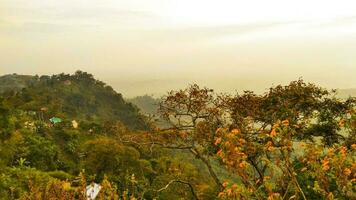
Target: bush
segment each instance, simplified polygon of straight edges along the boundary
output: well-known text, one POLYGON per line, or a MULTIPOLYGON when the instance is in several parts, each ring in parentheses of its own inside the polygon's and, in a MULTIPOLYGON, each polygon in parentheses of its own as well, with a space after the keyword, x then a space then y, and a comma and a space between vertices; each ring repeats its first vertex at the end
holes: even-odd
POLYGON ((48 172, 48 175, 54 178, 61 180, 69 180, 73 179, 73 176, 63 171, 59 171, 58 170, 54 171, 48 172))

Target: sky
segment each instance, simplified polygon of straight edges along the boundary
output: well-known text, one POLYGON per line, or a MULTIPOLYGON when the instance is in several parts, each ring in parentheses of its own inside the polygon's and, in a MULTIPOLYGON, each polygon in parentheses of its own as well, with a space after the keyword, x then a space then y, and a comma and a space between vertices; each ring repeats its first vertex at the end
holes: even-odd
POLYGON ((87 71, 112 86, 126 97, 147 94, 160 95, 169 90, 183 88, 189 84, 196 83, 224 92, 247 90, 264 91, 271 86, 290 82, 299 78, 315 83, 327 88, 356 88, 356 1, 352 0, 248 0, 97 0, 0 0, 0 75, 12 73, 25 74, 38 74, 73 73, 77 70, 87 71))

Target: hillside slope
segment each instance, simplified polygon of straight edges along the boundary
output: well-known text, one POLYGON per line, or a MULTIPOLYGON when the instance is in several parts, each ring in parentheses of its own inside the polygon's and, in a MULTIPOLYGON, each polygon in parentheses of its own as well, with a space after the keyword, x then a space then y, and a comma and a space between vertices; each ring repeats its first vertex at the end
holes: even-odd
MULTIPOLYGON (((126 138, 147 136, 147 130, 146 119, 139 112, 137 107, 125 101, 121 95, 101 81, 95 80, 93 76, 87 73, 78 71, 74 75, 62 74, 50 76, 30 77, 31 83, 25 84, 17 89, 8 84, 10 89, 0 95, 0 199, 38 199, 38 195, 45 199, 59 199, 59 196, 44 197, 43 195, 58 195, 63 199, 81 199, 77 196, 72 198, 64 197, 61 187, 65 184, 66 191, 77 192, 81 194, 82 185, 87 185, 94 181, 103 185, 112 184, 112 188, 125 199, 128 190, 139 191, 146 188, 162 188, 173 179, 191 180, 195 187, 201 188, 202 196, 213 196, 215 188, 210 177, 205 176, 208 172, 200 163, 192 162, 195 157, 167 149, 162 149, 157 146, 148 149, 144 146, 121 140, 126 138), (39 188, 46 188, 46 192, 40 194, 39 188), (37 198, 26 198, 33 193, 37 198)), ((192 199, 191 194, 187 188, 172 184, 169 189, 158 194, 146 190, 144 199, 152 199, 159 194, 159 199, 192 199)), ((16 79, 20 77, 11 75, 6 78, 16 79)))
POLYGON ((64 74, 49 76, 34 77, 28 76, 7 76, 6 79, 15 81, 8 81, 7 84, 0 83, 1 87, 11 88, 11 83, 15 83, 12 88, 23 88, 19 93, 14 89, 3 94, 7 97, 7 102, 15 108, 27 111, 43 112, 46 118, 56 117, 76 119, 77 120, 86 120, 99 122, 112 121, 116 120, 120 121, 128 127, 132 129, 145 129, 146 127, 143 117, 138 111, 138 109, 130 103, 125 102, 121 94, 117 93, 109 86, 102 82, 97 80, 90 74, 84 72, 78 71, 74 75, 64 74), (20 81, 25 77, 31 82, 20 81))

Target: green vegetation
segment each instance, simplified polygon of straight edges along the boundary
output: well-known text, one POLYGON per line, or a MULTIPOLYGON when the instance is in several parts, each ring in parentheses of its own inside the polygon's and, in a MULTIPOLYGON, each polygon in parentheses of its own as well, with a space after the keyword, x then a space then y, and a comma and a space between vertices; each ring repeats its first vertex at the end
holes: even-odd
POLYGON ((333 94, 312 84, 306 84, 301 80, 293 82, 286 86, 276 86, 264 94, 258 95, 248 91, 242 94, 230 95, 216 94, 213 90, 193 85, 184 90, 172 91, 159 100, 146 95, 132 99, 127 102, 109 86, 97 80, 90 74, 79 71, 72 75, 64 74, 37 77, 12 75, 0 78, 12 81, 0 82, 0 87, 4 88, 0 97, 0 199, 86 199, 84 195, 85 186, 93 181, 103 186, 98 199, 334 199, 355 199, 356 167, 355 163, 356 135, 356 120, 355 99, 341 100, 333 97, 333 94), (150 115, 156 115, 153 119, 150 115))
MULTIPOLYGON (((210 177, 203 177, 204 171, 199 171, 198 167, 181 161, 179 157, 172 159, 173 151, 154 148, 154 154, 148 149, 121 142, 120 137, 134 132, 143 134, 149 127, 146 116, 140 114, 137 107, 124 101, 121 95, 115 92, 111 87, 100 81, 94 79, 92 75, 79 71, 72 75, 62 74, 50 76, 31 77, 32 82, 20 87, 6 83, 8 88, 13 88, 3 92, 0 99, 0 195, 2 199, 35 198, 28 195, 34 190, 39 192, 53 183, 61 185, 69 183, 74 187, 80 188, 78 181, 80 172, 83 172, 88 182, 93 181, 102 182, 106 176, 116 188, 115 193, 128 196, 138 195, 148 188, 144 196, 150 199, 156 196, 180 198, 188 195, 186 188, 175 182, 168 190, 157 193, 156 189, 163 187, 173 178, 179 179, 194 174, 194 176, 188 178, 203 180, 198 182, 202 187, 209 188, 210 177), (52 117, 62 119, 57 123, 51 122, 52 117), (73 125, 73 119, 78 123, 77 129, 73 125), (173 196, 169 193, 176 190, 173 196)), ((14 79, 21 77, 16 75, 14 79)))
POLYGON ((59 117, 63 119, 79 120, 83 120, 88 123, 102 123, 106 121, 120 121, 130 128, 137 129, 142 129, 146 128, 143 120, 136 107, 129 103, 125 102, 121 94, 116 93, 111 87, 100 81, 94 79, 92 75, 84 72, 78 71, 74 75, 62 74, 50 76, 33 77, 33 82, 26 87, 22 89, 20 93, 9 91, 3 94, 7 99, 7 103, 15 109, 35 114, 38 119, 45 118, 59 117))

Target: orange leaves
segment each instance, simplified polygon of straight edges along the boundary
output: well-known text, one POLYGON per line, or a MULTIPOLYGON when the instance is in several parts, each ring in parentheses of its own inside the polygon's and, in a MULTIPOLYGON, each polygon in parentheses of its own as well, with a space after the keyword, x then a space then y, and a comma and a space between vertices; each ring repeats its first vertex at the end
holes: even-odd
POLYGON ((226 181, 222 183, 222 185, 225 191, 223 191, 218 194, 218 198, 224 198, 226 194, 227 191, 225 189, 227 188, 228 184, 228 182, 226 181))
POLYGON ((230 132, 233 134, 236 136, 236 135, 240 134, 240 131, 238 129, 234 129, 230 132))
POLYGON ((346 167, 343 171, 343 174, 347 176, 348 176, 352 173, 351 169, 347 168, 346 167))
POLYGON ((234 184, 230 187, 234 190, 237 190, 239 186, 236 184, 234 184))
POLYGON ((219 194, 219 198, 230 199, 237 199, 243 194, 252 195, 258 191, 253 188, 262 185, 266 188, 267 199, 281 199, 280 190, 274 186, 277 181, 286 181, 287 174, 279 176, 275 175, 273 170, 277 168, 283 172, 288 168, 292 171, 290 176, 297 176, 302 175, 303 177, 315 179, 315 182, 320 184, 314 185, 316 191, 325 198, 329 196, 332 200, 332 194, 335 190, 331 189, 331 182, 335 180, 336 186, 346 191, 351 191, 350 187, 356 182, 356 164, 352 165, 354 153, 353 149, 356 149, 356 144, 352 144, 350 149, 340 145, 335 145, 328 147, 310 142, 300 142, 300 148, 296 144, 293 140, 293 136, 294 130, 291 123, 287 120, 277 122, 270 130, 262 130, 253 135, 247 131, 242 133, 236 129, 230 131, 226 129, 221 129, 215 140, 215 144, 221 148, 218 153, 226 167, 230 169, 240 177, 242 183, 233 187, 225 185, 223 192, 219 194), (264 157, 259 157, 257 161, 266 166, 266 168, 272 172, 268 175, 262 174, 260 179, 251 179, 251 177, 256 177, 258 172, 254 171, 254 156, 256 152, 263 152, 264 157), (288 160, 299 161, 298 169, 288 164, 288 160), (252 184, 254 187, 244 185, 245 181, 252 184), (260 142, 252 141, 255 136, 260 142), (297 149, 301 149, 303 151, 295 153, 297 149), (250 193, 249 189, 253 190, 250 193))
POLYGON ((280 199, 281 199, 281 197, 279 193, 270 193, 267 199, 269 200, 280 199))
POLYGON ((247 156, 245 152, 247 145, 246 147, 247 141, 242 137, 244 136, 239 129, 234 129, 230 131, 227 129, 218 129, 216 132, 217 136, 215 140, 214 144, 220 148, 217 153, 217 156, 219 156, 224 164, 231 169, 238 170, 244 170, 248 167, 247 156))
POLYGON ((241 137, 238 141, 239 143, 243 145, 244 144, 246 144, 246 140, 242 138, 241 137))
POLYGON ((233 190, 231 189, 227 189, 226 192, 227 196, 230 197, 232 196, 233 192, 233 190))
POLYGON ((218 198, 223 199, 241 199, 240 196, 240 195, 242 191, 242 187, 237 184, 232 184, 229 188, 228 186, 228 182, 225 181, 223 184, 223 189, 225 189, 218 194, 218 198))
POLYGON ((356 150, 356 144, 352 144, 351 147, 353 150, 356 150))
POLYGON ((285 119, 287 120, 283 120, 282 123, 281 121, 282 125, 287 126, 289 126, 289 120, 285 119))
POLYGON ((333 194, 335 190, 331 188, 337 186, 341 190, 345 192, 349 192, 353 191, 353 186, 355 179, 356 175, 355 173, 356 169, 356 165, 354 161, 354 152, 350 150, 343 146, 339 146, 335 145, 332 147, 326 147, 319 145, 314 144, 306 146, 306 152, 299 158, 301 162, 303 167, 299 172, 304 174, 304 176, 314 177, 315 179, 314 186, 313 190, 317 191, 322 195, 324 199, 333 199, 333 194), (332 186, 331 182, 335 183, 332 186))
POLYGON ((243 162, 239 163, 239 167, 242 169, 246 169, 246 168, 248 164, 246 161, 241 161, 243 162))
POLYGON ((273 125, 272 128, 271 133, 270 131, 269 136, 273 138, 274 137, 276 137, 278 133, 278 129, 282 126, 289 126, 289 120, 285 119, 287 120, 283 120, 282 122, 278 122, 273 125))
POLYGON ((324 158, 321 162, 322 164, 322 168, 325 172, 326 171, 330 169, 329 162, 330 164, 330 158, 326 158, 328 157, 324 158))
POLYGON ((270 137, 274 137, 277 136, 277 132, 276 129, 272 129, 272 130, 269 135, 270 137))
POLYGON ((269 151, 273 151, 274 149, 272 141, 268 141, 266 145, 265 145, 267 150, 269 151))
POLYGON ((272 130, 271 131, 269 134, 269 136, 273 138, 274 137, 276 137, 278 133, 278 129, 280 128, 289 126, 290 122, 289 124, 289 120, 285 119, 287 120, 284 120, 280 122, 280 121, 276 123, 272 126, 272 130))
POLYGON ((272 127, 272 129, 276 129, 280 127, 280 122, 275 123, 272 127))
POLYGON ((228 141, 227 140, 224 144, 225 147, 228 148, 230 147, 231 143, 228 141))
POLYGON ((224 154, 222 149, 220 149, 217 153, 217 154, 219 157, 223 157, 224 154))
POLYGON ((216 146, 220 144, 222 140, 221 136, 220 138, 219 136, 215 141, 214 145, 216 146))
POLYGON ((218 198, 222 198, 226 195, 225 194, 224 192, 221 192, 218 194, 218 198))
POLYGON ((346 157, 347 152, 347 148, 343 146, 342 147, 341 146, 339 150, 340 152, 343 157, 346 157))
POLYGON ((226 181, 224 182, 222 183, 224 184, 222 184, 225 189, 228 185, 228 182, 226 181))

